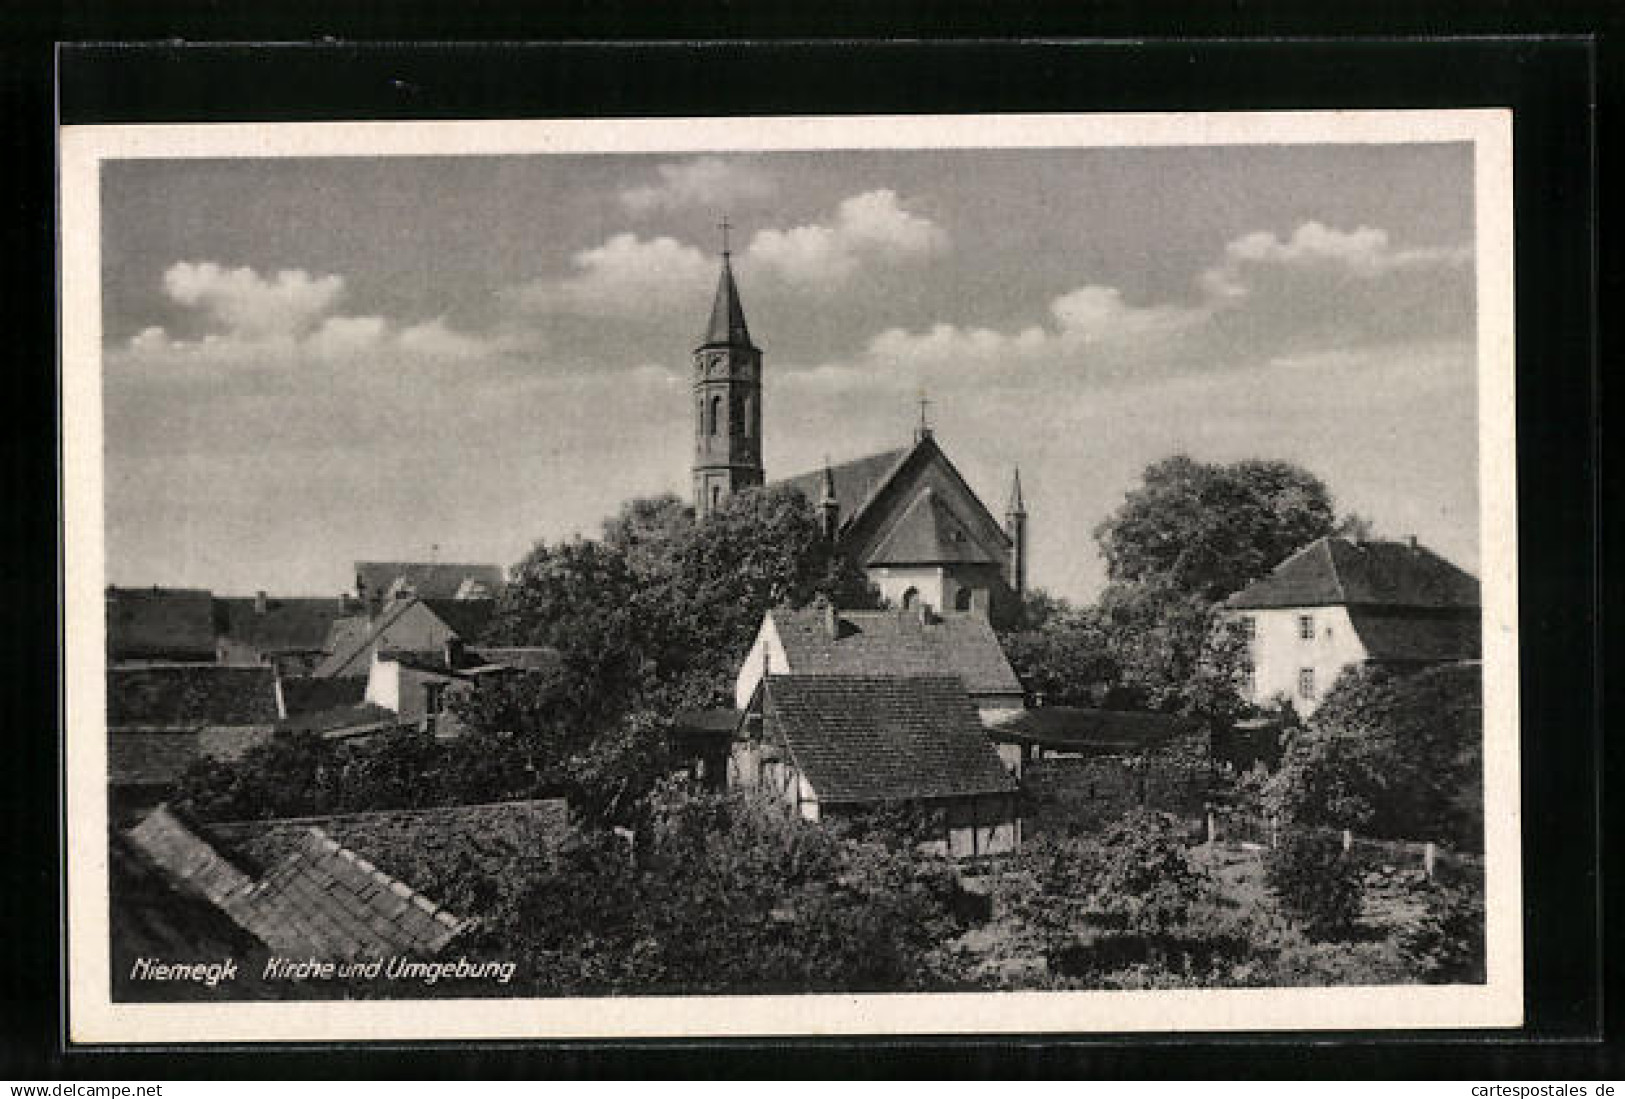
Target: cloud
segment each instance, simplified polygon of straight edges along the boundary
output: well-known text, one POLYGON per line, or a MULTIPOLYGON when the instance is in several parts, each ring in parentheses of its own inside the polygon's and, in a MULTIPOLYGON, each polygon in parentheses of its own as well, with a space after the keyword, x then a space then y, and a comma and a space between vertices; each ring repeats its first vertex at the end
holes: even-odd
POLYGON ((1045 322, 1007 330, 940 322, 920 330, 893 328, 877 333, 855 358, 788 371, 793 384, 816 388, 854 384, 898 388, 998 383, 1022 385, 1222 372, 1274 362, 1326 366, 1365 347, 1470 342, 1474 326, 1471 250, 1450 248, 1395 248, 1384 231, 1365 227, 1346 232, 1308 221, 1285 239, 1263 231, 1231 240, 1215 263, 1194 277, 1192 295, 1184 301, 1130 302, 1115 286, 1085 285, 1052 298, 1045 322))
POLYGON ((167 297, 187 310, 203 330, 194 338, 179 337, 163 326, 146 326, 123 344, 107 349, 108 378, 117 382, 159 381, 257 387, 269 390, 310 384, 312 367, 328 368, 327 381, 338 379, 337 367, 360 378, 388 370, 398 375, 454 366, 466 378, 468 367, 516 350, 506 337, 476 335, 455 330, 442 318, 404 325, 383 316, 346 314, 335 311, 346 290, 343 276, 286 269, 269 278, 248 267, 228 268, 212 262, 179 262, 166 269, 161 282, 167 297))
POLYGON ((849 197, 840 203, 831 224, 814 223, 785 230, 762 230, 755 235, 746 253, 746 261, 797 285, 836 284, 847 279, 866 261, 893 263, 925 256, 947 249, 948 234, 931 220, 905 209, 894 190, 880 189, 849 197))
POLYGON ((619 196, 622 203, 636 215, 694 207, 707 207, 723 214, 730 205, 768 198, 774 190, 771 178, 761 170, 711 156, 684 162, 657 166, 660 183, 623 189, 619 196))
POLYGON ((180 305, 199 308, 220 327, 257 338, 302 332, 312 326, 338 302, 345 290, 344 279, 337 275, 313 276, 301 270, 282 270, 269 279, 246 267, 228 269, 211 262, 177 262, 162 276, 165 293, 180 305))
POLYGON ((715 261, 694 248, 665 235, 647 239, 630 232, 617 234, 599 246, 578 253, 571 258, 575 273, 565 278, 533 281, 508 292, 508 296, 528 310, 606 316, 647 314, 680 305, 693 309, 699 288, 708 285, 715 275, 715 261))

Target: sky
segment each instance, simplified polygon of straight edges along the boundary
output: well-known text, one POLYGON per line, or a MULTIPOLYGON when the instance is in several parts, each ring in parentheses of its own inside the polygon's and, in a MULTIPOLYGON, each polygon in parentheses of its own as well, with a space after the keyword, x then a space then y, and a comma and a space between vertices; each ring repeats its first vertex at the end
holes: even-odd
POLYGON ((1321 476, 1341 510, 1367 516, 1380 537, 1415 537, 1475 573, 1479 561, 1472 153, 1468 144, 1207 147, 106 161, 102 172, 103 394, 108 582, 205 587, 221 593, 336 594, 352 587, 354 560, 518 561, 536 541, 593 535, 626 498, 672 491, 688 499, 693 430, 688 367, 715 292, 722 215, 731 222, 733 262, 751 333, 764 352, 764 460, 769 480, 909 443, 924 394, 936 439, 997 516, 1019 464, 1029 517, 1031 583, 1076 600, 1092 599, 1105 579, 1093 532, 1154 461, 1180 452, 1202 460, 1286 459, 1321 476))

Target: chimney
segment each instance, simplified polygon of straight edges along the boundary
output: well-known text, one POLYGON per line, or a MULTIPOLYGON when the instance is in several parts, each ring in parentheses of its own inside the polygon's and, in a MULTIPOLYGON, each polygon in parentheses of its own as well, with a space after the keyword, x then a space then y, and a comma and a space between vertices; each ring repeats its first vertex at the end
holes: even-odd
POLYGON ((1408 536, 1408 544, 1411 551, 1414 552, 1418 551, 1419 545, 1417 537, 1413 534, 1408 536))
POLYGON ((836 639, 839 635, 839 622, 837 608, 832 600, 826 600, 823 608, 826 628, 831 638, 836 639))
POLYGON ((265 591, 261 590, 256 592, 254 606, 256 615, 264 616, 267 612, 268 606, 268 597, 265 591))

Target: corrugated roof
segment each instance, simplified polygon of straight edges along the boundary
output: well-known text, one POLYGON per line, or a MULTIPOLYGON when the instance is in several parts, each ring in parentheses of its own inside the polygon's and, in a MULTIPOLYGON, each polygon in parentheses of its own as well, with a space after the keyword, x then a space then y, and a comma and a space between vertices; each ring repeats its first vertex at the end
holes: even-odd
POLYGON ((961 681, 948 677, 809 676, 770 676, 766 709, 772 729, 782 736, 792 758, 824 803, 845 803, 932 799, 1012 792, 1016 787, 985 734, 961 681))
POLYGON ((1481 622, 1478 614, 1399 614, 1352 607, 1349 612, 1352 625, 1367 653, 1368 659, 1377 662, 1410 663, 1436 663, 1479 659, 1481 651, 1481 622))
POLYGON ((155 588, 109 588, 106 593, 107 651, 110 660, 173 659, 214 659, 215 637, 213 599, 209 591, 198 589, 155 588))
POLYGON ((892 676, 954 675, 972 695, 1001 694, 1019 695, 1024 691, 987 619, 975 614, 953 613, 923 619, 918 611, 841 611, 836 617, 836 630, 832 637, 827 611, 816 606, 799 610, 775 609, 769 613, 785 653, 789 671, 792 675, 833 675, 892 676))
POLYGON ((346 616, 351 607, 340 598, 301 597, 297 598, 268 597, 262 612, 255 597, 215 597, 214 602, 216 632, 265 652, 323 650, 335 621, 346 616))
POLYGON ((494 597, 504 584, 503 570, 494 564, 421 562, 356 562, 357 591, 368 597, 382 597, 397 593, 391 591, 404 584, 414 594, 425 599, 456 598, 466 582, 471 580, 487 589, 487 596, 494 597))
POLYGON ((274 668, 262 665, 246 666, 203 664, 107 668, 107 722, 110 728, 125 727, 194 728, 205 726, 235 726, 272 725, 279 719, 274 668))
POLYGON ((968 526, 932 489, 926 488, 917 495, 865 563, 871 565, 923 565, 969 563, 996 564, 998 559, 986 552, 972 535, 968 526))
POLYGON ((1153 748, 1191 730, 1194 725, 1177 715, 1071 707, 1042 707, 1031 709, 1003 711, 984 719, 990 737, 997 742, 1030 743, 1098 754, 1117 754, 1153 748))
POLYGON ((259 881, 222 853, 202 834, 162 805, 125 835, 176 884, 209 900, 245 930, 274 949, 337 958, 408 953, 436 954, 470 923, 454 915, 337 842, 318 827, 308 827, 286 854, 259 881))
POLYGON ((1230 597, 1226 605, 1240 610, 1322 605, 1379 606, 1427 608, 1477 608, 1480 604, 1480 586, 1477 579, 1425 547, 1399 542, 1354 542, 1338 537, 1322 537, 1280 563, 1270 574, 1230 597))

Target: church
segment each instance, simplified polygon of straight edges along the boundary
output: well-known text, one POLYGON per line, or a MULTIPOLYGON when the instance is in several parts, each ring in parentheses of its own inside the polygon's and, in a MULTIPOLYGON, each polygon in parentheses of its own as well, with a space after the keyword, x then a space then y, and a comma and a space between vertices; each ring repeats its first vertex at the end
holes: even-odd
MULTIPOLYGON (((859 564, 893 607, 935 612, 971 612, 986 618, 1004 617, 1018 607, 1026 584, 1026 522, 1019 472, 1014 471, 1002 525, 960 474, 934 437, 923 417, 910 445, 770 482, 798 488, 817 509, 824 533, 859 564)), ((695 444, 692 472, 695 515, 701 520, 733 492, 767 484, 762 458, 763 353, 752 341, 725 245, 715 299, 702 340, 693 353, 695 444)))

